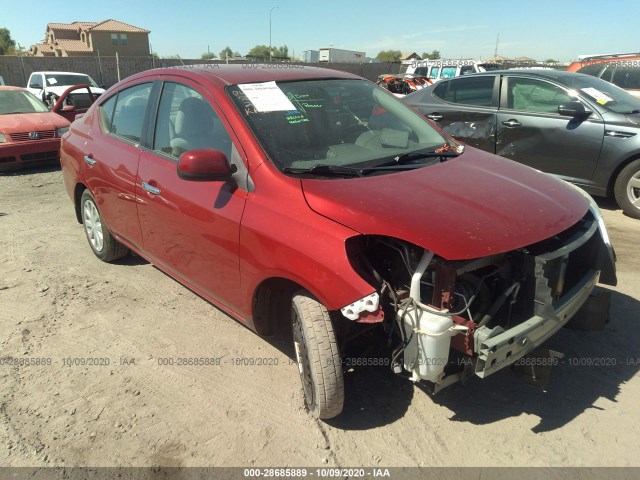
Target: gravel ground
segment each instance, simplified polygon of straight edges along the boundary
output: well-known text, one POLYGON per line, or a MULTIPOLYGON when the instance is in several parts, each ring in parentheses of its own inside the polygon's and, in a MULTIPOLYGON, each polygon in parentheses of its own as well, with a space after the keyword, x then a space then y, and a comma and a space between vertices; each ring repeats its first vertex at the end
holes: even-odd
POLYGON ((464 386, 454 386, 433 397, 384 368, 362 367, 346 373, 347 401, 343 415, 327 423, 315 421, 305 412, 296 369, 277 340, 265 341, 140 258, 132 256, 117 264, 104 264, 93 256, 65 191, 60 170, 54 169, 0 176, 0 443, 0 466, 10 466, 476 466, 639 466, 640 333, 637 324, 640 317, 640 222, 626 217, 609 201, 600 201, 618 257, 618 287, 612 289, 610 322, 603 332, 560 331, 548 346, 565 354, 565 362, 554 369, 546 393, 523 383, 508 370, 464 386), (162 365, 163 358, 207 358, 209 365, 162 365), (262 357, 271 365, 235 365, 233 358, 262 357))

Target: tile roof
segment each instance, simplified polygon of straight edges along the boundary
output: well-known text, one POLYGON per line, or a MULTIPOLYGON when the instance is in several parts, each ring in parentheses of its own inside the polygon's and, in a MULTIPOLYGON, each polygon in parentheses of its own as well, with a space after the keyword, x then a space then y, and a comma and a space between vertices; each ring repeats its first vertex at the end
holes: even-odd
POLYGON ((92 52, 88 45, 80 40, 59 39, 55 43, 56 47, 69 52, 92 52))
POLYGON ((86 22, 77 21, 70 23, 48 23, 47 25, 48 29, 59 30, 75 31, 79 29, 86 29, 91 27, 97 24, 97 22, 86 22))
POLYGON ((39 43, 32 46, 33 49, 36 49, 44 53, 45 52, 54 52, 55 50, 52 44, 46 43, 39 43))
POLYGON ((95 31, 119 32, 130 33, 150 33, 150 31, 142 28, 127 24, 117 20, 109 19, 102 22, 98 23, 86 30, 95 31))

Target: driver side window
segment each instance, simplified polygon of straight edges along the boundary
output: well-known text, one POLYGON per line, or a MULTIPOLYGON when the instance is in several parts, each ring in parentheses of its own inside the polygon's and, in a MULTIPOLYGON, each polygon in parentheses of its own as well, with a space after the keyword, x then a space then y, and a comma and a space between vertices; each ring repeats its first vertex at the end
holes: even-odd
POLYGON ((231 157, 232 141, 219 117, 209 103, 195 90, 185 85, 172 82, 165 82, 163 88, 157 117, 153 149, 176 158, 186 151, 197 149, 213 149, 221 151, 229 158, 231 157))

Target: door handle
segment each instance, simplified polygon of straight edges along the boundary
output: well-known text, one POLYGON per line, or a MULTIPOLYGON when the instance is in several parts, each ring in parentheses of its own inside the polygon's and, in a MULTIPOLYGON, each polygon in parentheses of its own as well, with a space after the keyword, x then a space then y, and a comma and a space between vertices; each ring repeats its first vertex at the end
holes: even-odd
POLYGON ((143 189, 150 193, 154 195, 159 195, 161 192, 159 188, 153 186, 148 183, 143 181, 141 185, 143 189))
POLYGON ((509 119, 511 120, 501 122, 502 124, 503 125, 511 128, 516 127, 522 126, 522 124, 518 121, 514 119, 509 119))
POLYGON ((432 120, 437 122, 443 118, 443 116, 437 113, 433 113, 431 114, 427 114, 426 117, 432 120))
POLYGON ((95 161, 92 157, 92 154, 88 154, 83 157, 83 160, 90 166, 94 166, 96 163, 96 159, 95 161))

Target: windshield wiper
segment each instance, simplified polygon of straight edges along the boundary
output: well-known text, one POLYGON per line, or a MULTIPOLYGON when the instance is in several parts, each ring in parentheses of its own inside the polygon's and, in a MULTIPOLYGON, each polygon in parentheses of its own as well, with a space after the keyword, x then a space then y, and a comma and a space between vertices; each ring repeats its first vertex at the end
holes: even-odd
POLYGON ((623 113, 625 114, 636 114, 640 113, 640 109, 636 109, 626 112, 623 113))
POLYGON ((302 174, 307 174, 321 176, 333 176, 337 177, 352 176, 356 176, 358 177, 363 176, 362 170, 356 168, 344 166, 323 164, 317 164, 309 168, 303 168, 287 167, 282 169, 283 173, 302 174))
POLYGON ((417 151, 405 153, 394 157, 392 160, 384 162, 372 168, 393 166, 400 165, 406 165, 416 160, 427 158, 446 159, 444 158, 456 157, 462 153, 451 150, 439 151, 430 151, 417 151))

